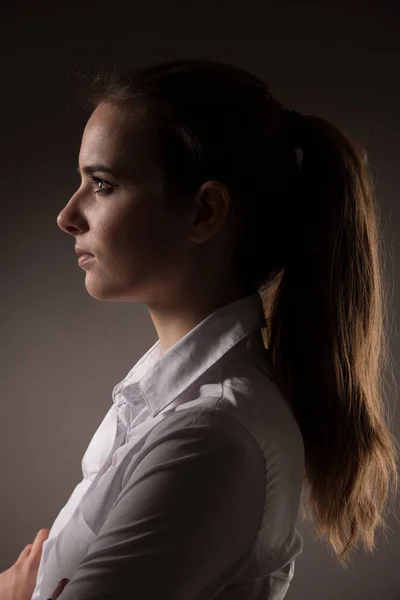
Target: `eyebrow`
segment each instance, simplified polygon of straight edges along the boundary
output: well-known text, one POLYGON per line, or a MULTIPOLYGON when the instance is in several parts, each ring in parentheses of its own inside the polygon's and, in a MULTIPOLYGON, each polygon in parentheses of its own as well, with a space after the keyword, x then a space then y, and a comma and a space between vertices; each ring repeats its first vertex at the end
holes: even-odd
MULTIPOLYGON (((110 174, 115 177, 121 177, 116 172, 101 164, 97 163, 96 164, 88 165, 82 168, 82 172, 86 174, 91 174, 98 171, 105 172, 110 174)), ((79 164, 76 168, 78 174, 81 174, 81 170, 79 166, 79 164)))

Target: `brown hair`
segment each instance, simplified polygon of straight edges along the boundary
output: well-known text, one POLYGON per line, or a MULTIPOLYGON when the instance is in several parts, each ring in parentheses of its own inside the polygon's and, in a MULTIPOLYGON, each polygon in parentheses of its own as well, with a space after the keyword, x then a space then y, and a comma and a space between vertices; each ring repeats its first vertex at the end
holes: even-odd
POLYGON ((361 538, 367 551, 374 552, 376 527, 387 529, 384 512, 392 480, 394 499, 398 485, 396 440, 390 430, 385 403, 385 371, 391 364, 385 320, 388 310, 388 290, 384 281, 379 210, 374 195, 365 152, 329 121, 313 116, 301 116, 288 110, 260 78, 240 68, 210 60, 174 60, 119 74, 116 69, 100 68, 80 95, 91 110, 101 103, 113 103, 132 121, 151 120, 157 129, 155 151, 165 174, 165 188, 171 202, 195 192, 208 179, 220 180, 230 192, 232 207, 239 217, 233 268, 248 289, 260 292, 268 322, 263 336, 280 387, 289 401, 303 435, 306 463, 304 481, 310 491, 304 515, 312 513, 318 537, 329 542, 341 565, 347 569, 347 556, 361 538))

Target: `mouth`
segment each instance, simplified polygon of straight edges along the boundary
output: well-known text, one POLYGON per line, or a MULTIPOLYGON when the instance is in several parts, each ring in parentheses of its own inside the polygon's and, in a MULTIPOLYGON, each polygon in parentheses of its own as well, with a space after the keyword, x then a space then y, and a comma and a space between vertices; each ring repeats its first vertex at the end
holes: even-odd
POLYGON ((89 252, 84 249, 77 246, 75 248, 75 252, 79 255, 85 255, 93 256, 93 254, 89 252))
POLYGON ((88 254, 81 254, 78 259, 78 264, 81 266, 86 263, 91 261, 94 257, 94 255, 90 254, 86 253, 88 254))

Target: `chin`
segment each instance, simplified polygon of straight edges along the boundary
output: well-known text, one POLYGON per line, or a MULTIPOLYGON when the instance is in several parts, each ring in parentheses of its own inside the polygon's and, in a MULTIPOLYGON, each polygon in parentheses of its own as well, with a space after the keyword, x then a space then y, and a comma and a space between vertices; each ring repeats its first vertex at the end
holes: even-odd
POLYGON ((142 302, 142 299, 131 290, 128 291, 126 288, 120 286, 114 285, 94 285, 86 284, 86 289, 89 294, 93 298, 97 300, 109 302, 142 302))

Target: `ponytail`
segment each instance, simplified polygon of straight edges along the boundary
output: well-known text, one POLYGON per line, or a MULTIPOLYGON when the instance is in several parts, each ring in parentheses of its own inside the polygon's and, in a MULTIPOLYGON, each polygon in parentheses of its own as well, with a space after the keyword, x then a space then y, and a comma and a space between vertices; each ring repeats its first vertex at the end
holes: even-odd
POLYGON ((319 539, 326 538, 346 569, 345 557, 361 537, 367 551, 373 552, 375 531, 378 526, 387 527, 383 518, 383 508, 389 494, 390 478, 395 495, 398 486, 397 463, 397 444, 388 426, 383 394, 384 368, 389 366, 388 337, 384 327, 387 306, 381 259, 378 207, 375 202, 365 154, 347 139, 341 131, 325 120, 292 113, 288 123, 290 141, 300 152, 296 202, 298 207, 292 221, 291 239, 282 275, 268 290, 273 292, 273 300, 269 307, 269 327, 266 340, 276 375, 289 400, 303 435, 306 458, 305 480, 309 493, 305 514, 312 512, 319 539))

